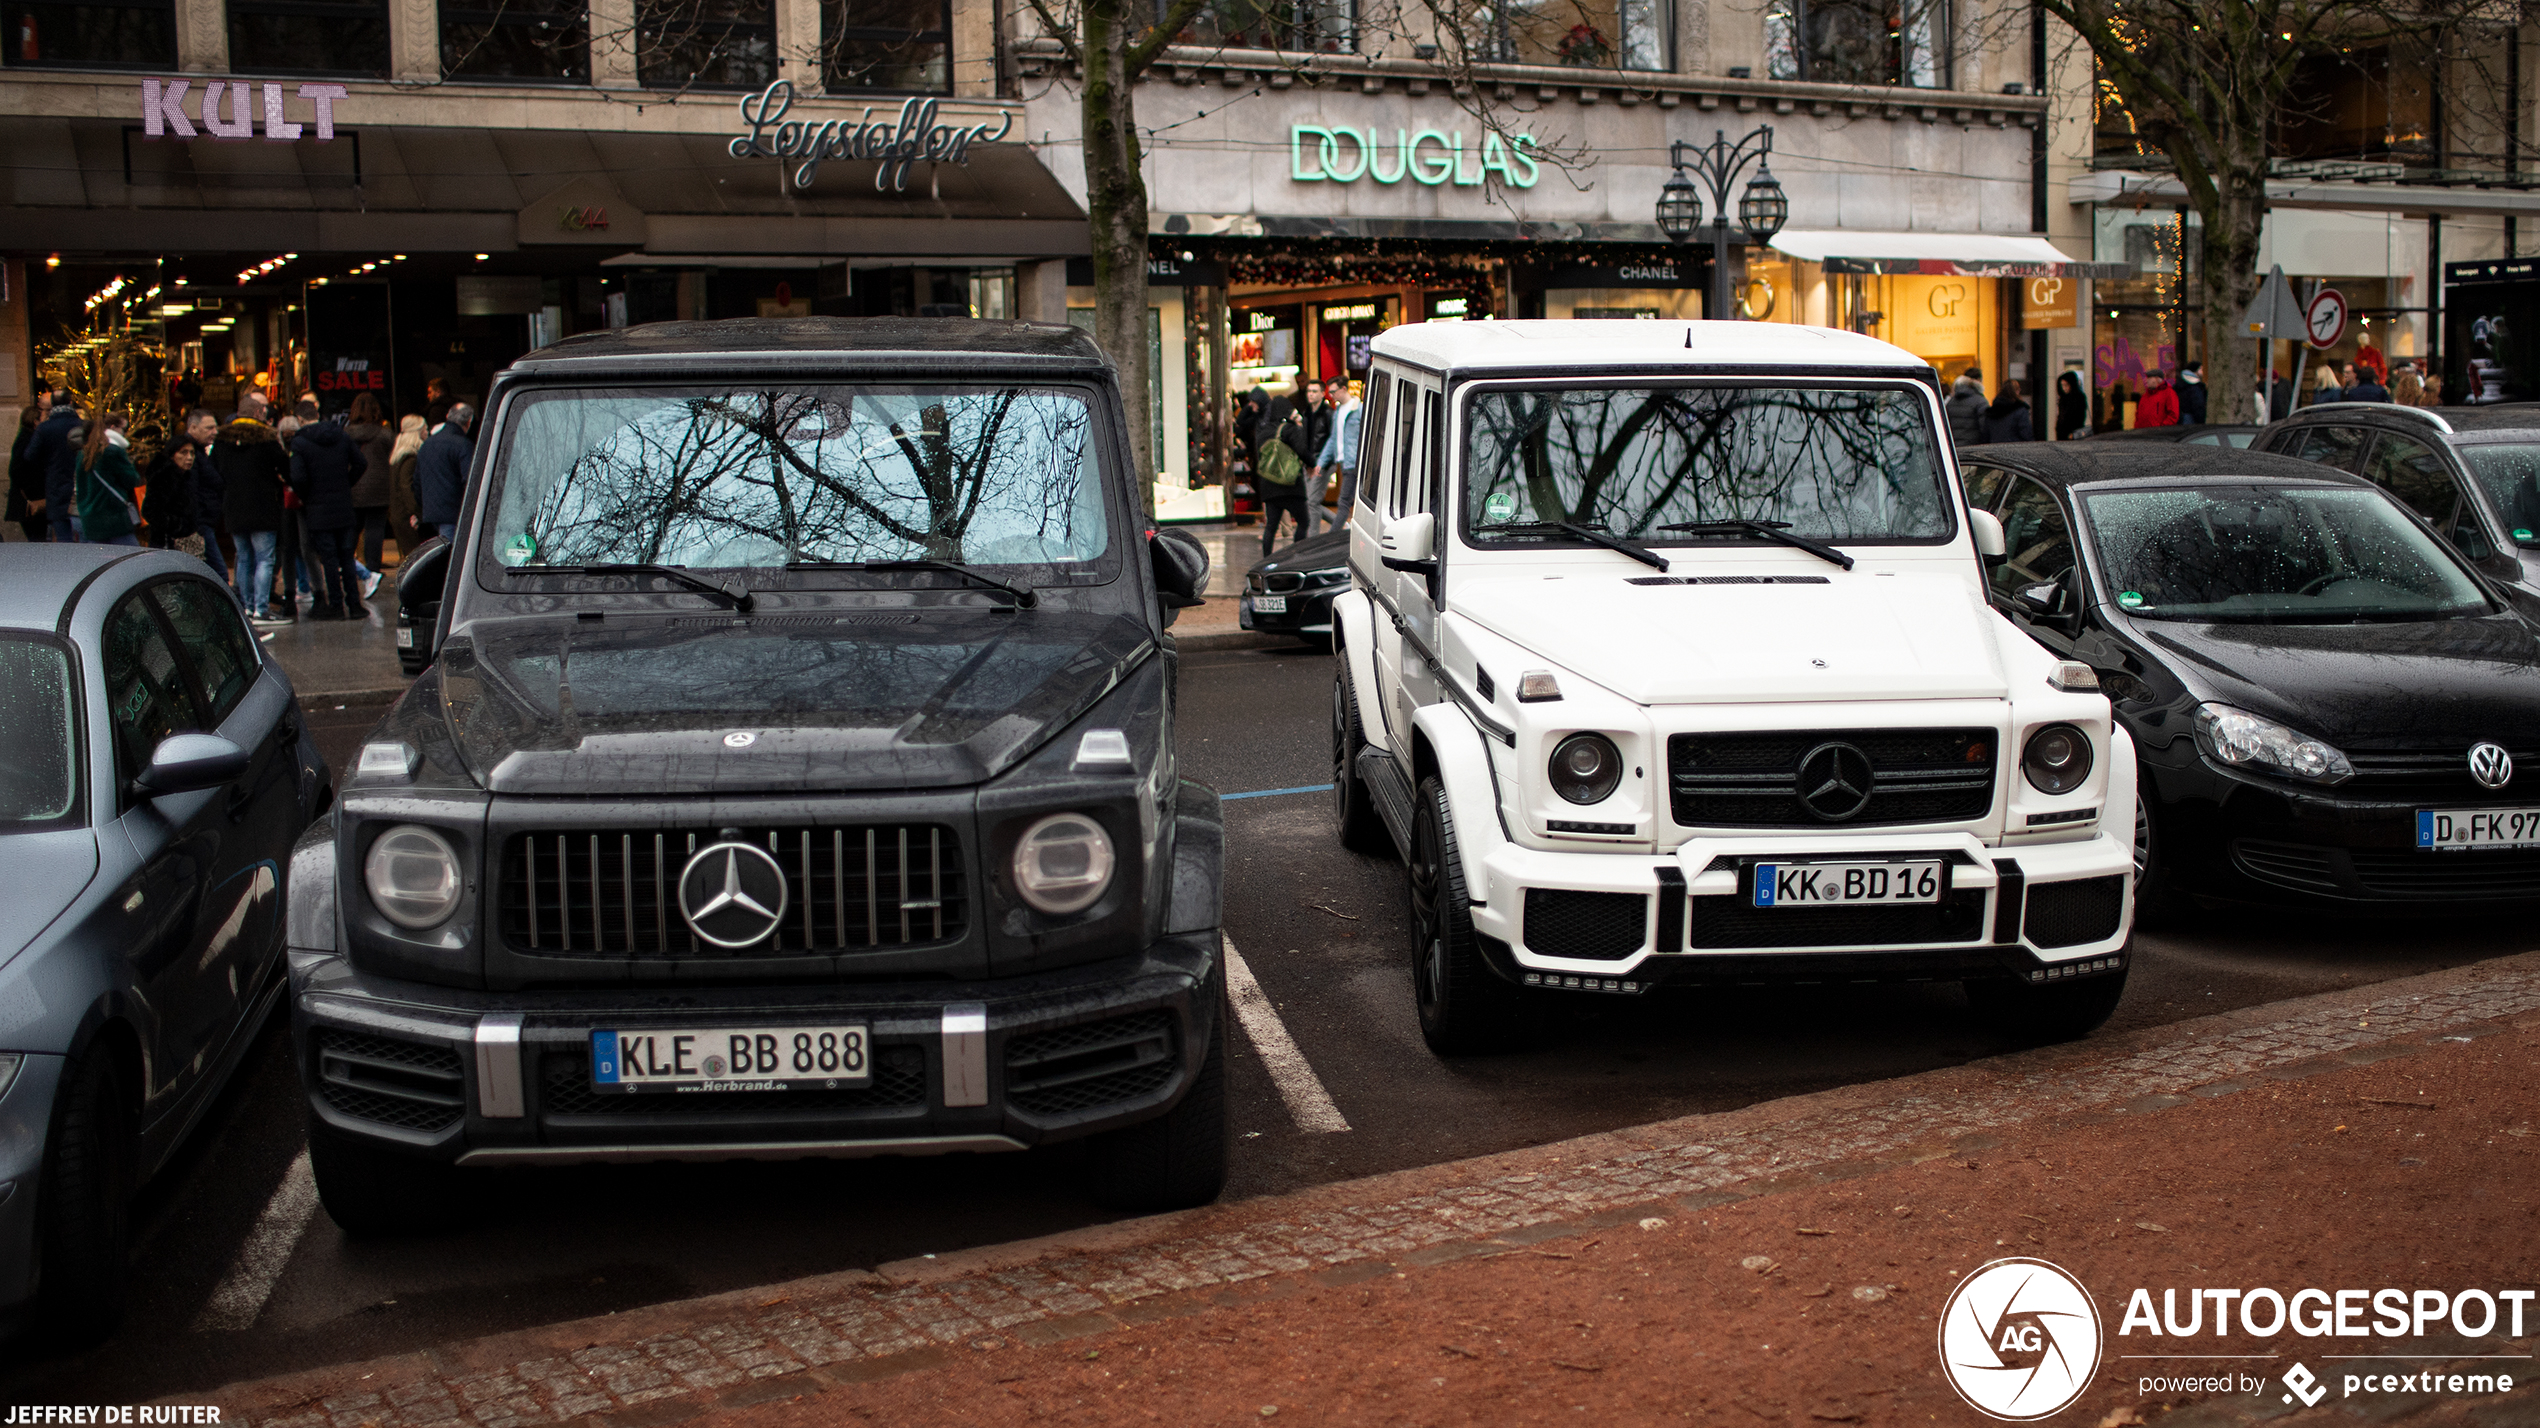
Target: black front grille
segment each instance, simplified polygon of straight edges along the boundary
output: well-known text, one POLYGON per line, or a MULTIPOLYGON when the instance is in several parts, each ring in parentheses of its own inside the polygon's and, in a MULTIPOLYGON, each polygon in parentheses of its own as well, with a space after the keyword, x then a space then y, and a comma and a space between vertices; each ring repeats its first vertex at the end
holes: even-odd
POLYGON ((593 1088, 589 1049, 568 1052, 550 1051, 541 1058, 541 1109, 549 1116, 628 1116, 699 1115, 740 1110, 755 1114, 809 1111, 883 1111, 925 1107, 927 1103, 926 1057, 921 1046, 901 1044, 876 1049, 872 1081, 865 1087, 832 1090, 811 1089, 759 1092, 603 1092, 593 1088))
POLYGON ((457 1123, 464 1113, 465 1087, 459 1052, 454 1047, 411 1042, 373 1035, 322 1028, 316 1033, 318 1093, 332 1109, 345 1116, 405 1129, 436 1133, 457 1123))
POLYGON ((2372 798, 2425 798, 2451 801, 2472 800, 2528 799, 2540 794, 2540 747, 2509 749, 2515 774, 2503 789, 2488 789, 2477 782, 2468 765, 2469 744, 2441 748, 2403 751, 2346 751, 2355 775, 2337 787, 2340 792, 2372 798))
POLYGON ((2030 944, 2042 948, 2059 948, 2104 940, 2116 933, 2123 914, 2124 882, 2122 875, 2031 885, 2026 892, 2025 933, 2030 944))
POLYGON ((1647 943, 1647 895, 1550 889, 1527 889, 1524 901, 1524 942, 1529 950, 1541 956, 1602 961, 1623 960, 1640 950, 1647 943))
POLYGON ((2540 851, 2510 850, 2441 852, 2425 850, 2356 851, 2349 854, 2358 881, 2366 892, 2382 896, 2425 899, 2501 899, 2540 898, 2540 851))
POLYGON ((1840 730, 1676 734, 1668 742, 1672 818, 1679 826, 1772 828, 1893 825, 1961 821, 1985 816, 1993 801, 2000 736, 1991 729, 1840 730), (1842 817, 1854 801, 1838 793, 1819 796, 1814 807, 1805 796, 1817 789, 1801 787, 1803 761, 1828 744, 1849 745, 1867 758, 1872 784, 1866 804, 1842 817))
POLYGON ((677 884, 691 854, 725 839, 712 830, 586 831, 513 835, 503 846, 499 918, 505 943, 511 950, 557 956, 663 958, 850 952, 941 943, 960 939, 966 928, 966 877, 954 831, 929 824, 744 830, 738 840, 767 849, 785 872, 786 910, 773 935, 747 948, 725 949, 696 937, 679 912, 677 884))
POLYGON ((2307 892, 2340 892, 2346 890, 2331 849, 2247 839, 2234 841, 2231 852, 2241 871, 2257 881, 2307 892))
POLYGON ((1689 940, 1693 948, 1755 948, 1893 946, 1973 942, 1984 934, 1985 893, 1979 889, 1954 890, 1936 904, 1821 908, 1756 908, 1739 896, 1698 896, 1690 899, 1689 940))
POLYGON ((1030 1114, 1054 1118, 1147 1097, 1169 1085, 1177 1066, 1175 1019, 1168 1010, 1156 1010, 1019 1036, 1008 1041, 1005 1058, 1006 1099, 1014 1108, 1030 1114))

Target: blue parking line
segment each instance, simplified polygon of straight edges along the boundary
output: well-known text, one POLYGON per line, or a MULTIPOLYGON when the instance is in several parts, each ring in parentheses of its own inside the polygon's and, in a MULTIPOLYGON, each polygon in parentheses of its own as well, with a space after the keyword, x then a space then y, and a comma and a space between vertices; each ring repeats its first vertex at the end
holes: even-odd
POLYGON ((1295 794, 1329 792, 1335 785, 1327 784, 1248 792, 1221 795, 1221 801, 1227 801, 1295 794))

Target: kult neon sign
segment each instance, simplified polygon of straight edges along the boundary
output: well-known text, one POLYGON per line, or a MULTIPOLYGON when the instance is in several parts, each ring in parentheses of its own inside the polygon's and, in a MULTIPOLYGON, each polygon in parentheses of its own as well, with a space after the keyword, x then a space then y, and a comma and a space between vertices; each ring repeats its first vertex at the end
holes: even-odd
POLYGON ((1540 175, 1534 136, 1518 135, 1504 141, 1498 133, 1484 133, 1478 151, 1466 149, 1461 131, 1450 134, 1430 128, 1396 130, 1390 173, 1374 126, 1327 126, 1298 123, 1291 127, 1291 179, 1300 182, 1354 182, 1366 176, 1381 184, 1397 184, 1407 177, 1423 185, 1478 186, 1493 174, 1511 188, 1532 188, 1540 175), (1352 151, 1344 165, 1344 148, 1352 151))

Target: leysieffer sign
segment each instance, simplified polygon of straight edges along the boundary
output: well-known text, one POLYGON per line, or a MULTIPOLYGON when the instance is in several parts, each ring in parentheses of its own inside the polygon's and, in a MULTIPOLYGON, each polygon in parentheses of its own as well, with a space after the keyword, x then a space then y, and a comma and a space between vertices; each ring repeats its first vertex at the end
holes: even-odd
POLYGON ((879 160, 874 187, 889 192, 904 192, 910 171, 917 162, 966 164, 969 145, 1003 140, 1015 119, 1009 110, 998 125, 952 126, 935 122, 940 102, 930 97, 905 100, 895 119, 874 120, 874 108, 867 105, 855 119, 788 120, 795 94, 791 81, 779 80, 738 102, 739 115, 748 132, 731 140, 727 150, 736 158, 771 157, 800 158, 793 180, 797 187, 810 187, 823 160, 879 160))

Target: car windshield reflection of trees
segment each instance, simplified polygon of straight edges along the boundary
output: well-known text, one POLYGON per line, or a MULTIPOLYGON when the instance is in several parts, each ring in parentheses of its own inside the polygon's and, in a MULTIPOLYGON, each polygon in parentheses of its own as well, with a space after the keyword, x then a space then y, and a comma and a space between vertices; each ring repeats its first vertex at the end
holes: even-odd
POLYGON ((1573 539, 1557 532, 1498 530, 1566 520, 1657 544, 1689 544, 1704 537, 1661 533, 1667 524, 1739 520, 1784 521, 1799 535, 1838 541, 1942 541, 1951 532, 1932 430, 1918 393, 1889 388, 1684 387, 1485 391, 1474 397, 1469 415, 1467 528, 1478 539, 1573 539))
POLYGON ((860 562, 919 558, 988 565, 1044 565, 1095 560, 1108 546, 1099 468, 1091 443, 1091 407, 1073 392, 1018 388, 839 387, 676 393, 646 391, 530 393, 509 432, 495 535, 498 558, 510 567, 640 563, 719 569, 779 569, 791 561, 860 562))
POLYGON ((2475 582, 2434 541, 2374 490, 2322 490, 2283 492, 2205 488, 2091 493, 2083 497, 2095 542, 2117 606, 2140 618, 2221 622, 2300 623, 2421 620, 2485 614, 2489 607, 2475 582))

